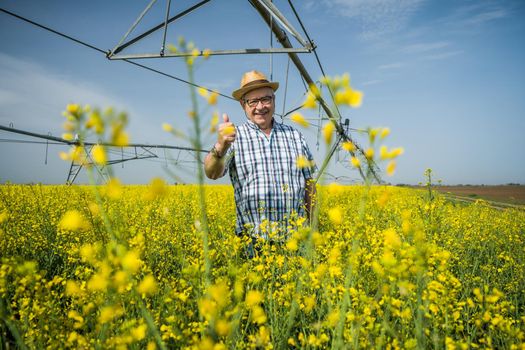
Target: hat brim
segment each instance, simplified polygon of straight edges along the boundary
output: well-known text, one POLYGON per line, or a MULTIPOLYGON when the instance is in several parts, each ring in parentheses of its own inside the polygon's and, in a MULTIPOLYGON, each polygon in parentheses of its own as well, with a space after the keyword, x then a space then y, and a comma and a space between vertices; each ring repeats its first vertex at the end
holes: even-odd
POLYGON ((247 86, 244 87, 234 91, 232 95, 235 100, 239 100, 247 93, 253 90, 265 87, 269 87, 273 89, 275 91, 277 90, 279 86, 279 82, 262 82, 264 83, 259 83, 247 86))

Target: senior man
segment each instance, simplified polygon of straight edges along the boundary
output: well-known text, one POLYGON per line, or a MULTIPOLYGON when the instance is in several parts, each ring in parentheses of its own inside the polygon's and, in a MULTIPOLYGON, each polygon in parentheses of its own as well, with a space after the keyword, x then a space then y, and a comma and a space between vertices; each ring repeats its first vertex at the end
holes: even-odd
POLYGON ((262 72, 250 71, 244 74, 239 88, 232 93, 233 98, 239 101, 247 119, 241 126, 234 126, 227 115, 223 114, 223 121, 218 128, 218 140, 205 158, 204 167, 207 178, 218 179, 228 172, 234 189, 237 221, 236 230, 237 235, 248 234, 255 237, 268 238, 270 231, 276 232, 282 237, 286 237, 286 230, 294 217, 309 217, 312 210, 312 203, 315 187, 313 176, 314 166, 298 167, 297 158, 304 157, 313 165, 313 157, 302 134, 292 127, 278 122, 274 119, 275 103, 275 92, 279 86, 279 82, 270 82, 262 72))

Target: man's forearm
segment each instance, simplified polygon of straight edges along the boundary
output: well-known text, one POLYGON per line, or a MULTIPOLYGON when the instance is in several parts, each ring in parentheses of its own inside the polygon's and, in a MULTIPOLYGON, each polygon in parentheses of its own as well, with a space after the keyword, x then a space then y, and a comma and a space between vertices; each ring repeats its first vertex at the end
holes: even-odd
POLYGON ((206 176, 211 179, 216 179, 220 178, 223 174, 225 165, 224 164, 224 158, 219 158, 215 156, 210 152, 206 155, 204 162, 204 168, 206 176))

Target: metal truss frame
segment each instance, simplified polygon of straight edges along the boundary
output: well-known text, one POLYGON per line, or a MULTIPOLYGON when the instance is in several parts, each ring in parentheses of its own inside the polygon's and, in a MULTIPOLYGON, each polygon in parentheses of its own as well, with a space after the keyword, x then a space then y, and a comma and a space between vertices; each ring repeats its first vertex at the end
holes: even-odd
MULTIPOLYGON (((301 35, 275 5, 269 0, 247 0, 256 10, 276 37, 283 48, 268 48, 206 51, 207 55, 261 54, 286 53, 299 72, 303 80, 310 86, 314 81, 300 59, 297 53, 308 53, 315 51, 316 47, 310 39, 306 40, 301 35), (301 48, 295 48, 289 40, 287 33, 292 36, 301 44, 301 48)), ((169 24, 206 4, 212 0, 204 0, 170 18, 169 13, 171 0, 167 0, 165 20, 161 23, 132 39, 125 41, 156 0, 152 0, 139 16, 113 50, 108 52, 107 57, 112 60, 178 57, 192 55, 197 53, 189 52, 165 53, 166 33, 169 24), (122 55, 120 52, 160 29, 164 30, 160 51, 156 53, 122 55)), ((318 102, 330 120, 334 123, 338 136, 336 145, 331 148, 329 160, 333 155, 340 142, 351 141, 356 147, 357 152, 352 151, 350 155, 364 157, 364 151, 351 137, 343 125, 339 114, 336 116, 322 97, 318 97, 318 102)), ((357 169, 364 180, 371 174, 379 184, 381 182, 379 171, 376 164, 372 162, 366 176, 361 168, 357 169)), ((204 55, 205 51, 199 51, 197 55, 204 55)), ((320 171, 316 181, 322 176, 322 171, 320 171)), ((323 163, 323 171, 326 166, 323 163)))
POLYGON ((169 24, 183 17, 211 1, 212 0, 203 0, 187 9, 169 18, 169 14, 171 0, 167 0, 165 21, 126 41, 129 35, 143 18, 157 0, 151 0, 146 7, 119 42, 106 56, 111 60, 157 58, 166 57, 181 57, 193 55, 228 55, 251 54, 272 54, 295 53, 310 53, 314 48, 313 44, 309 41, 305 40, 302 36, 272 2, 268 0, 248 0, 251 4, 257 8, 263 8, 265 12, 275 20, 280 26, 297 40, 301 44, 301 48, 295 48, 291 46, 280 48, 252 48, 225 50, 216 50, 192 52, 183 52, 169 53, 165 52, 166 40, 166 33, 169 24), (160 51, 156 53, 130 54, 120 54, 124 49, 133 45, 155 32, 162 29, 164 30, 160 51))

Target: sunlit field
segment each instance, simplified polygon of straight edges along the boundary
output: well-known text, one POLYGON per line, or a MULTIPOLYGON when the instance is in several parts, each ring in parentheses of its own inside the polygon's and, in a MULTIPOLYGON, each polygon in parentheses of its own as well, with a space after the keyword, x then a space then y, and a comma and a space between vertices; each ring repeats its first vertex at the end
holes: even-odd
POLYGON ((241 349, 388 348, 465 348, 525 349, 525 211, 515 209, 495 210, 480 201, 472 204, 450 203, 438 194, 404 188, 327 185, 319 188, 320 208, 318 230, 311 230, 300 219, 286 236, 255 244, 256 257, 247 259, 248 240, 234 236, 235 214, 232 186, 206 186, 207 223, 202 223, 197 185, 167 186, 158 181, 148 186, 122 186, 115 182, 105 186, 81 186, 1 185, 0 190, 0 274, 1 348, 149 348, 241 349))
MULTIPOLYGON (((431 169, 426 170, 427 184, 426 190, 372 185, 382 165, 387 176, 394 174, 403 147, 389 148, 383 142, 390 132, 390 128, 367 128, 368 145, 360 147, 341 129, 339 107, 360 107, 363 93, 350 87, 350 76, 346 74, 338 78, 323 77, 318 86, 311 83, 302 108, 313 110, 326 105, 321 96, 329 90, 333 101, 326 123, 319 129, 328 153, 317 163, 319 184, 323 183, 323 170, 330 164, 332 144, 347 152, 348 163, 364 182, 362 186, 319 185, 312 222, 294 216, 284 232, 274 232, 275 225, 263 222, 259 231, 270 239, 256 241, 235 235, 235 208, 232 186, 204 185, 203 167, 197 167, 196 185, 168 186, 162 179, 153 179, 148 186, 122 186, 112 173, 107 148, 128 146, 127 113, 71 104, 66 107, 63 139, 72 141, 70 152, 61 154, 62 159, 86 167, 90 183, 94 184, 94 167, 108 170, 108 182, 102 186, 1 185, 0 205, 0 348, 149 349, 481 349, 525 349, 525 211, 519 208, 497 209, 482 201, 470 203, 449 200, 432 190, 431 169)), ((234 127, 222 128, 216 106, 218 92, 192 87, 190 93, 192 108, 187 114, 193 128, 186 133, 165 122, 162 127, 176 138, 188 140, 195 151, 203 149, 204 139, 234 133, 234 127)), ((177 50, 192 53, 185 58, 191 83, 198 49, 181 39, 177 50)), ((289 117, 300 128, 312 126, 298 111, 289 117)), ((312 162, 299 155, 295 167, 313 167, 312 162)), ((202 152, 195 152, 196 164, 202 164, 202 152)))

